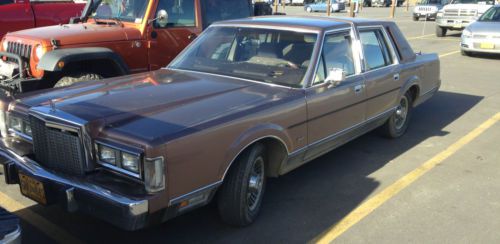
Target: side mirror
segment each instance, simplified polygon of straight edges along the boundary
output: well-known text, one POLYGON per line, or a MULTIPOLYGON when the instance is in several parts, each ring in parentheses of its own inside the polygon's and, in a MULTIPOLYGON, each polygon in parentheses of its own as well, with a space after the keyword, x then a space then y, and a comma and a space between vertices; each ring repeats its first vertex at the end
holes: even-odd
POLYGON ((333 86, 337 86, 346 79, 346 76, 344 70, 340 68, 334 68, 330 69, 327 77, 325 80, 325 82, 329 83, 333 86))
POLYGON ((166 27, 168 23, 168 15, 167 11, 162 9, 158 11, 157 16, 156 18, 149 21, 149 23, 154 22, 160 27, 166 27))

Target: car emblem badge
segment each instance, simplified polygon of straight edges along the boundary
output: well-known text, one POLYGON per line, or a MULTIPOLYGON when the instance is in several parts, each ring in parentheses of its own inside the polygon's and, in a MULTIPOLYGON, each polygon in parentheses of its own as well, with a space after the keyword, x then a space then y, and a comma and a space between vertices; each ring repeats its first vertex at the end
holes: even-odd
POLYGON ((51 100, 49 100, 50 110, 50 112, 56 112, 56 107, 54 102, 51 98, 51 100))

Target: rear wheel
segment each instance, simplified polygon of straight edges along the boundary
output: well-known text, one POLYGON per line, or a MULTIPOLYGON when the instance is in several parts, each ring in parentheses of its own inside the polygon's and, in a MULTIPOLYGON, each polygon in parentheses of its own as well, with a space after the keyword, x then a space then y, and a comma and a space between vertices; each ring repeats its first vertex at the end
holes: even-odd
POLYGON ((419 17, 417 16, 413 16, 413 21, 419 21, 419 17))
POLYGON ((442 37, 446 36, 447 30, 447 29, 442 27, 436 26, 436 36, 438 37, 442 37))
POLYGON ((92 73, 80 73, 78 74, 69 74, 64 76, 56 83, 54 87, 63 87, 71 85, 79 82, 93 80, 99 80, 103 78, 101 75, 92 73))
POLYGON ((388 120, 381 128, 382 132, 386 137, 393 138, 397 138, 403 135, 406 131, 408 127, 411 118, 413 102, 412 95, 409 91, 403 96, 402 96, 398 105, 395 111, 388 120))
POLYGON ((229 170, 228 174, 222 187, 218 193, 218 207, 220 215, 224 222, 234 226, 245 226, 251 224, 256 218, 259 212, 266 185, 265 170, 265 147, 261 144, 257 144, 238 157, 229 170))

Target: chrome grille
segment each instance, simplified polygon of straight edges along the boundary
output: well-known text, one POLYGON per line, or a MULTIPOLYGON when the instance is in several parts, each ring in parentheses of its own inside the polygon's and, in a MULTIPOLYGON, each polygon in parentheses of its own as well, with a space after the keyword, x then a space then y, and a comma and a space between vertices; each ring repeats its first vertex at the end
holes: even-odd
POLYGON ((35 158, 40 164, 48 168, 68 174, 83 175, 85 171, 85 163, 84 150, 79 137, 76 133, 49 127, 46 126, 44 121, 34 116, 30 116, 30 122, 32 130, 33 145, 35 158))
POLYGON ((31 56, 32 46, 30 45, 17 42, 8 42, 7 50, 6 51, 10 53, 16 54, 20 56, 29 60, 31 56))
POLYGON ((444 16, 453 17, 461 16, 470 17, 476 16, 477 12, 477 10, 470 9, 446 9, 448 10, 444 10, 444 16))

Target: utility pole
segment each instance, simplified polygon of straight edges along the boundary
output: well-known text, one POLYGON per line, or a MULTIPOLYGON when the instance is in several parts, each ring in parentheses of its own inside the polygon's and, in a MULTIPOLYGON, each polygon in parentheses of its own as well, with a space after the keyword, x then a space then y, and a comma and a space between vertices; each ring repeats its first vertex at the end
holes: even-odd
POLYGON ((330 16, 331 14, 331 0, 328 0, 327 3, 327 16, 330 16))
POLYGON ((395 17, 395 13, 397 0, 392 0, 392 4, 391 9, 390 18, 394 18, 395 17))
POLYGON ((350 0, 350 6, 349 13, 349 17, 355 17, 355 12, 354 14, 355 8, 355 0, 350 0))
POLYGON ((277 13, 278 11, 279 0, 275 0, 274 3, 274 13, 277 13))
POLYGON ((411 1, 407 0, 406 1, 406 12, 410 11, 409 10, 409 2, 411 1))
POLYGON ((282 4, 283 12, 285 12, 285 10, 286 0, 282 0, 282 4))

